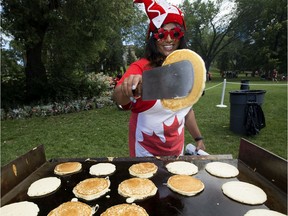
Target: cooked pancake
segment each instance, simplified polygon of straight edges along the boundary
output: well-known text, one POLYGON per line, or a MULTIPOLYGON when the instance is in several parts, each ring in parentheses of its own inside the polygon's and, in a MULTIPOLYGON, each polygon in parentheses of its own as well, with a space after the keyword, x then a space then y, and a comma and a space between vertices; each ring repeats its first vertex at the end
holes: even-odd
POLYGON ((28 196, 33 197, 43 196, 46 195, 50 194, 55 191, 59 188, 61 184, 61 180, 59 178, 55 177, 47 177, 38 180, 32 183, 28 189, 28 193, 27 191, 28 196))
POLYGON ((174 111, 185 108, 191 106, 197 102, 201 96, 205 87, 206 75, 206 71, 205 64, 202 58, 196 53, 188 49, 180 49, 182 50, 177 50, 168 55, 163 64, 164 65, 175 63, 184 60, 189 60, 191 63, 193 67, 194 73, 194 81, 192 89, 190 93, 185 97, 170 99, 162 99, 161 102, 164 108, 169 109, 174 111))
POLYGON ((110 163, 100 163, 96 164, 90 167, 90 171, 88 172, 92 175, 99 176, 105 176, 110 175, 115 172, 116 168, 116 166, 114 164, 110 163))
POLYGON ((288 216, 286 215, 272 210, 264 209, 252 209, 254 210, 250 210, 243 216, 288 216))
POLYGON ((148 162, 142 162, 144 163, 133 164, 129 169, 129 171, 130 175, 141 178, 150 178, 157 172, 158 168, 154 163, 148 162))
POLYGON ((198 167, 192 163, 191 162, 181 161, 174 161, 176 162, 171 162, 166 165, 167 170, 171 173, 173 174, 188 175, 192 175, 197 173, 198 171, 198 167))
POLYGON ((54 173, 58 175, 63 175, 75 173, 79 172, 82 168, 82 164, 78 162, 66 162, 64 163, 58 164, 54 169, 54 173))
POLYGON ((212 175, 223 178, 229 178, 237 176, 239 174, 239 170, 235 167, 229 164, 221 162, 211 162, 206 165, 205 170, 212 175))
POLYGON ((170 177, 167 182, 167 186, 173 191, 186 196, 193 196, 202 191, 204 188, 205 187, 202 181, 198 179, 188 175, 174 175, 170 177))
POLYGON ((151 180, 143 178, 133 178, 125 180, 119 184, 118 189, 118 193, 124 197, 126 197, 130 198, 134 200, 139 200, 147 198, 155 195, 157 191, 157 187, 155 185, 151 180))
POLYGON ((133 203, 134 204, 121 204, 113 206, 109 208, 104 212, 99 216, 149 216, 146 211, 145 209, 140 206, 133 203))
POLYGON ((230 182, 224 183, 222 186, 222 190, 225 195, 230 198, 241 203, 243 203, 253 205, 262 204, 267 200, 267 196, 265 192, 260 188, 252 184, 244 182, 238 181, 232 181, 230 182))
POLYGON ((0 215, 3 216, 21 216, 19 215, 27 216, 25 215, 33 216, 37 216, 39 211, 38 205, 32 202, 24 201, 21 202, 18 202, 6 205, 0 208, 0 215))
POLYGON ((79 183, 73 188, 73 192, 77 198, 81 198, 87 200, 87 201, 96 199, 104 195, 109 191, 110 191, 109 186, 110 188, 110 182, 109 178, 90 178, 84 180, 79 183))
POLYGON ((60 205, 56 208, 49 212, 48 216, 92 216, 94 212, 92 208, 88 205, 84 203, 80 202, 68 201, 70 202, 66 202, 60 205))

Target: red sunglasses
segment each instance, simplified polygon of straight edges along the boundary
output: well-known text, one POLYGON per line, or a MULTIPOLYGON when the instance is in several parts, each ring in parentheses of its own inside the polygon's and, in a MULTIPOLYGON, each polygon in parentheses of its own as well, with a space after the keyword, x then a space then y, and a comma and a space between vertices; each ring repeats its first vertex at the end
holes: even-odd
POLYGON ((178 40, 182 38, 184 36, 184 32, 182 32, 180 27, 176 27, 172 29, 169 31, 170 30, 166 30, 162 28, 158 29, 158 32, 154 33, 154 38, 158 40, 166 40, 169 34, 171 39, 178 39, 178 40))

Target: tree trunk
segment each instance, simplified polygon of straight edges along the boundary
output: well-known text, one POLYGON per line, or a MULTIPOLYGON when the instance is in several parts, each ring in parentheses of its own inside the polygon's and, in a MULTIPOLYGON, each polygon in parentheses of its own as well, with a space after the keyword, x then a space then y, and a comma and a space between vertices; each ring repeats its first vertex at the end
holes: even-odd
POLYGON ((205 64, 206 72, 208 75, 208 71, 209 72, 212 61, 209 57, 206 57, 205 60, 205 64))
POLYGON ((26 53, 27 63, 25 68, 26 82, 26 102, 30 103, 31 102, 47 99, 48 94, 47 89, 47 76, 45 67, 42 61, 42 48, 43 40, 44 36, 43 36, 38 43, 37 43, 32 47, 30 47, 26 49, 26 53))

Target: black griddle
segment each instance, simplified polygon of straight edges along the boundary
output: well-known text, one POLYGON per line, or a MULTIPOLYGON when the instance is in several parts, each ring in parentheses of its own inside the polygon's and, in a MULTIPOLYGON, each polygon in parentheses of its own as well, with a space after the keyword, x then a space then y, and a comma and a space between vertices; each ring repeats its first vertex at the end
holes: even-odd
POLYGON ((147 161, 155 163, 158 167, 158 173, 150 179, 157 185, 158 191, 156 195, 141 201, 135 201, 135 203, 145 208, 150 216, 212 216, 242 216, 249 210, 258 208, 275 210, 286 214, 287 210, 287 193, 271 181, 261 175, 239 159, 234 159, 229 155, 211 155, 209 156, 192 156, 170 157, 127 158, 115 158, 111 161, 111 158, 65 158, 53 159, 45 162, 37 169, 14 186, 10 190, 5 179, 10 169, 6 167, 6 171, 2 172, 1 181, 5 194, 1 193, 1 206, 15 202, 24 201, 30 201, 36 203, 40 209, 39 216, 47 215, 51 210, 75 197, 72 191, 74 186, 84 179, 94 177, 89 174, 89 169, 92 165, 103 162, 110 162, 116 166, 116 172, 109 177, 111 182, 110 192, 98 199, 91 201, 79 200, 91 206, 99 205, 99 210, 93 215, 99 215, 111 206, 119 204, 126 203, 126 199, 118 194, 117 190, 119 183, 131 177, 127 169, 133 164, 147 161), (171 174, 166 170, 165 165, 170 162, 179 160, 188 161, 193 163, 199 168, 199 172, 194 176, 202 181, 206 188, 200 193, 195 196, 189 197, 178 194, 172 191, 167 187, 166 183, 171 174), (248 205, 239 203, 227 197, 222 193, 221 187, 225 182, 234 181, 244 181, 259 186, 266 192, 268 199, 263 205, 248 205), (54 176, 61 178, 61 187, 55 192, 49 195, 39 198, 32 198, 27 195, 27 191, 30 185, 39 178, 54 176), (237 177, 228 179, 215 177, 209 174, 205 170, 205 165, 213 161, 219 161, 228 163, 233 165, 239 169, 240 173, 237 177), (78 173, 64 176, 56 176, 53 171, 55 166, 60 163, 68 161, 77 161, 82 163, 82 171, 78 173))

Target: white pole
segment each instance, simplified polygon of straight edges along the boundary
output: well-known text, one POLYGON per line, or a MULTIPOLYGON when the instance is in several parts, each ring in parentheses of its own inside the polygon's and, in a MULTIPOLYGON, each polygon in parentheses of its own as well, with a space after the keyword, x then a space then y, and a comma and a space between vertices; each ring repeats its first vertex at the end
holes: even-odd
POLYGON ((224 79, 222 91, 221 102, 221 104, 217 105, 217 107, 224 108, 228 107, 222 103, 224 103, 224 98, 226 86, 226 79, 224 79))

